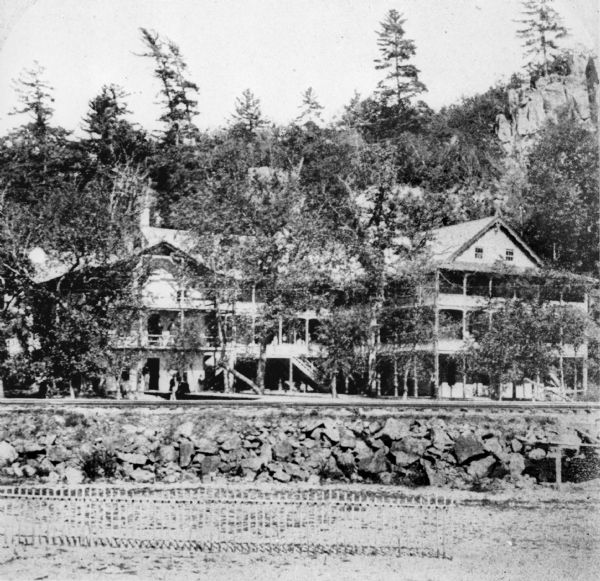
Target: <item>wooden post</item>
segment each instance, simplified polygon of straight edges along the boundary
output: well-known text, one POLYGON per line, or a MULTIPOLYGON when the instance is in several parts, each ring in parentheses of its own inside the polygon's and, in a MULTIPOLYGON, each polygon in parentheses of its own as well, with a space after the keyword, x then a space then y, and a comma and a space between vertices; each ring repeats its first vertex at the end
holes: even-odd
POLYGON ((467 310, 466 306, 467 302, 467 286, 468 274, 463 274, 463 298, 462 321, 462 340, 465 341, 467 337, 467 332, 468 328, 467 321, 467 310))
POLYGON ((556 450, 555 461, 555 468, 556 476, 555 483, 556 481, 556 486, 559 490, 561 488, 562 480, 562 447, 558 446, 556 450))
POLYGON ((278 321, 278 343, 281 344, 283 343, 283 321, 281 316, 279 316, 278 321))
POLYGON ((309 326, 309 319, 307 316, 305 319, 305 341, 307 352, 308 352, 309 343, 310 339, 309 326))
POLYGON ((290 356, 289 361, 289 376, 288 380, 289 384, 289 390, 290 392, 294 391, 293 386, 294 386, 293 379, 293 360, 290 356))
POLYGON ((140 312, 138 319, 138 328, 137 347, 147 347, 147 327, 145 324, 144 313, 140 312))
POLYGON ((434 304, 434 322, 433 345, 434 363, 433 392, 432 396, 436 399, 440 398, 439 389, 440 370, 439 351, 439 310, 438 306, 439 284, 439 270, 436 270, 435 277, 434 304))
POLYGON ((565 379, 564 365, 563 344, 561 339, 560 350, 559 364, 560 382, 560 386, 561 394, 564 396, 566 392, 565 379))
MULTIPOLYGON (((582 364, 582 388, 583 394, 587 394, 588 388, 588 347, 587 333, 584 337, 583 351, 582 364)), ((586 307, 586 314, 589 315, 589 296, 586 292, 584 299, 586 307)))
MULTIPOLYGON (((559 361, 560 383, 560 387, 561 395, 564 397, 566 393, 565 379, 564 364, 564 349, 563 330, 562 325, 559 330, 560 336, 560 350, 559 361)), ((561 289, 560 298, 560 304, 562 308, 564 305, 563 296, 563 292, 561 289)))
POLYGON ((413 362, 413 397, 418 397, 418 373, 416 356, 413 362))
POLYGON ((141 395, 142 395, 144 391, 144 387, 142 375, 142 369, 141 362, 138 361, 136 365, 130 369, 130 383, 133 387, 133 391, 141 395))
POLYGON ((181 291, 182 295, 181 294, 180 307, 180 322, 179 320, 180 328, 180 332, 183 336, 185 318, 183 304, 183 295, 184 291, 181 291))
POLYGON ((393 378, 394 396, 396 399, 399 395, 399 391, 398 370, 398 366, 396 357, 394 357, 393 364, 393 378))

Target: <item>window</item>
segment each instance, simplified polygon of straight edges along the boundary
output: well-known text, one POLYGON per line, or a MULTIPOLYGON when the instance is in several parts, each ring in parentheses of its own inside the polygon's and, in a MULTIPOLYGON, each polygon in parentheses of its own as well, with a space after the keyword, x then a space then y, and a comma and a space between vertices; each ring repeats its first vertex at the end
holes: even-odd
POLYGON ((187 298, 188 298, 188 291, 186 290, 178 290, 177 293, 177 301, 180 302, 187 298))
POLYGON ((483 259, 483 248, 479 247, 476 247, 475 250, 475 259, 483 259))
POLYGON ((514 250, 512 249, 506 249, 505 256, 505 260, 508 261, 513 261, 514 259, 514 250))

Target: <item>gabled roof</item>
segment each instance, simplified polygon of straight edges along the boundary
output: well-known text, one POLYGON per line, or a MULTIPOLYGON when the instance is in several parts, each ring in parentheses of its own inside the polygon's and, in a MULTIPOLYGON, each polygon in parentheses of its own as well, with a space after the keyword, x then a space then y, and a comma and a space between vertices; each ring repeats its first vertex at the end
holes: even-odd
POLYGON ((496 227, 501 228, 524 253, 539 267, 543 265, 542 261, 535 253, 522 239, 502 218, 496 216, 482 219, 469 221, 436 229, 431 232, 430 249, 434 262, 452 263, 486 233, 496 227))
POLYGON ((156 245, 162 242, 167 242, 172 246, 189 254, 197 248, 197 240, 189 230, 180 230, 147 226, 142 226, 140 229, 143 243, 143 247, 148 248, 156 245))
POLYGON ((116 257, 102 264, 87 264, 71 270, 62 268, 50 273, 47 277, 36 281, 40 284, 51 284, 60 278, 65 277, 71 280, 75 280, 84 273, 89 273, 97 270, 115 268, 119 265, 138 260, 144 256, 156 257, 157 256, 177 256, 189 266, 195 270, 197 274, 203 275, 208 273, 212 270, 195 257, 169 242, 163 240, 152 245, 138 250, 126 256, 116 257))
POLYGON ((142 249, 137 252, 137 256, 166 256, 175 255, 185 260, 188 264, 202 272, 208 272, 211 270, 196 257, 183 250, 179 247, 167 241, 163 240, 156 243, 151 246, 142 249))

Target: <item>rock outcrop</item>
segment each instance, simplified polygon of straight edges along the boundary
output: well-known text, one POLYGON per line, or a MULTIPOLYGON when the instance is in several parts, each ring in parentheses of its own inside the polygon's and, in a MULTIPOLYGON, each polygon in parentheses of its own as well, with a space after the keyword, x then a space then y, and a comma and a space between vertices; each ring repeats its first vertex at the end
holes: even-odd
POLYGON ((539 78, 533 87, 527 84, 517 89, 508 89, 508 114, 498 114, 496 121, 497 135, 503 147, 508 154, 518 158, 527 152, 534 142, 536 136, 547 121, 556 121, 561 114, 567 113, 576 122, 591 126, 597 118, 599 105, 598 98, 598 59, 591 56, 572 56, 569 68, 571 73, 565 76, 554 74, 539 78))

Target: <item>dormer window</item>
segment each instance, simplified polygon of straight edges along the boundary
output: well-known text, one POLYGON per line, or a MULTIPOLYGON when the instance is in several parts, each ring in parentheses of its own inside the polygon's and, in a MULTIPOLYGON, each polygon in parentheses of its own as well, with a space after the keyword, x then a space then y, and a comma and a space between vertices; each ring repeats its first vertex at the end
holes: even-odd
POLYGON ((177 293, 177 301, 180 302, 188 298, 188 291, 186 290, 178 290, 177 293))
POLYGON ((483 258, 483 248, 479 247, 476 247, 475 250, 475 259, 482 260, 483 258))
POLYGON ((513 261, 514 259, 514 250, 512 249, 506 249, 505 256, 505 260, 508 261, 513 261))

